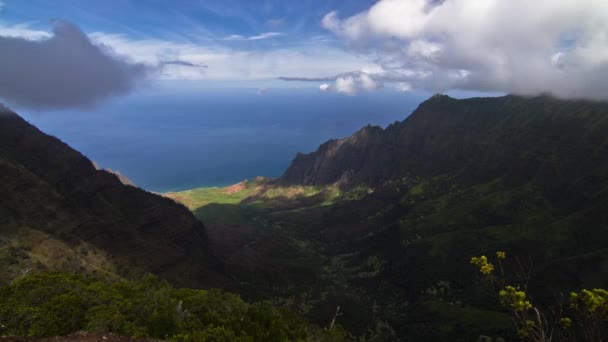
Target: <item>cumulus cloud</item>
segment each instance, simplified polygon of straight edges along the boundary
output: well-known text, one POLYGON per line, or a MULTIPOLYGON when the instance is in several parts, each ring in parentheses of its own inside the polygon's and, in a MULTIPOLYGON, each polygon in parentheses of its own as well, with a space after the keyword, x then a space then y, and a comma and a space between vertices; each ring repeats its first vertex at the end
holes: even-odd
POLYGON ((475 0, 378 0, 367 10, 349 17, 341 18, 338 12, 326 13, 321 22, 322 26, 347 42, 354 54, 382 55, 378 59, 384 70, 382 78, 410 84, 414 87, 437 91, 464 89, 530 94, 548 92, 561 97, 580 97, 596 99, 608 99, 608 10, 608 0, 562 0, 546 1, 506 0, 481 1, 475 0))
POLYGON ((334 86, 328 83, 321 84, 320 89, 324 91, 332 90, 349 95, 354 95, 360 92, 372 91, 383 88, 385 81, 393 81, 393 77, 389 75, 381 66, 374 64, 366 64, 361 67, 359 71, 346 72, 333 76, 313 78, 301 77, 278 77, 279 80, 288 81, 321 82, 334 82, 334 86))
POLYGON ((8 36, 0 36, 0 99, 11 104, 40 109, 50 109, 80 107, 90 107, 105 99, 130 92, 142 78, 146 77, 151 69, 142 64, 133 63, 113 53, 107 46, 93 44, 89 39, 78 27, 63 21, 54 21, 52 35, 45 37, 39 35, 33 40, 8 36))
POLYGON ((335 81, 335 90, 340 93, 343 93, 349 95, 353 95, 359 92, 364 91, 369 91, 378 89, 383 88, 383 83, 379 81, 373 79, 369 74, 365 73, 361 73, 357 75, 347 75, 338 77, 335 81))
POLYGON ((397 82, 394 87, 396 91, 401 92, 408 92, 412 90, 412 85, 406 82, 397 82))
POLYGON ((335 82, 335 87, 336 91, 342 93, 350 95, 353 95, 357 93, 357 90, 354 77, 350 76, 345 76, 347 77, 338 77, 335 82))

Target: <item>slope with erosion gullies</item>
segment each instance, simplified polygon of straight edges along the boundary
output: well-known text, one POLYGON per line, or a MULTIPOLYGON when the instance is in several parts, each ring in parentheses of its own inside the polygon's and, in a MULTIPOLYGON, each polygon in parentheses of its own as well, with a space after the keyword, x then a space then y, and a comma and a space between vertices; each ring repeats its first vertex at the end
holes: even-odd
POLYGON ((299 154, 281 178, 283 182, 293 184, 331 184, 343 178, 349 178, 353 184, 363 182, 374 185, 406 175, 425 177, 460 171, 459 180, 468 184, 505 176, 517 185, 533 179, 548 190, 559 189, 558 197, 564 190, 579 194, 592 189, 600 178, 601 167, 605 165, 607 119, 606 118, 607 104, 584 101, 563 101, 544 96, 532 98, 525 98, 511 95, 497 98, 478 98, 457 100, 444 95, 436 95, 420 105, 406 120, 391 125, 384 129, 368 126, 348 138, 329 141, 311 154, 299 154))
POLYGON ((3 259, 3 280, 23 270, 56 267, 72 271, 86 270, 98 273, 117 273, 121 275, 144 272, 153 272, 182 285, 197 286, 209 286, 220 280, 219 263, 208 252, 208 241, 205 227, 183 206, 173 201, 131 186, 123 185, 114 174, 96 169, 88 159, 59 140, 43 133, 9 110, 3 108, 0 112, 0 231, 0 255, 3 259))
MULTIPOLYGON (((333 314, 319 314, 329 303, 340 304, 344 311, 341 320, 350 329, 375 329, 354 318, 376 312, 380 324, 384 319, 401 338, 443 339, 457 335, 468 341, 481 331, 497 334, 505 333, 505 316, 489 322, 483 318, 499 314, 495 302, 479 293, 469 261, 471 256, 503 250, 533 268, 530 288, 536 298, 542 300, 575 288, 608 287, 608 103, 560 100, 545 96, 528 98, 513 96, 457 100, 444 95, 436 95, 421 104, 411 116, 384 129, 368 126, 348 138, 329 141, 311 154, 299 154, 285 173, 277 182, 277 186, 334 186, 346 194, 358 188, 374 189, 345 200, 334 199, 323 205, 304 206, 296 210, 269 209, 265 212, 255 212, 257 222, 263 221, 265 227, 278 227, 278 234, 299 240, 303 250, 318 252, 322 265, 308 270, 310 291, 300 288, 293 291, 296 297, 306 297, 304 314, 323 320, 333 314)), ((224 208, 242 214, 251 209, 245 202, 224 208)), ((284 276, 297 268, 283 269, 284 276)))

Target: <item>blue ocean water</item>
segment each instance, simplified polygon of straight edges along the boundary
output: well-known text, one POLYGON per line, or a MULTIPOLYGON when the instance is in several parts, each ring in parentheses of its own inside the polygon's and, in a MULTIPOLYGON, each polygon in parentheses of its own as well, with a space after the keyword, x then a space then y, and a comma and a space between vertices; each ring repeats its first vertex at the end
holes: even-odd
POLYGON ((323 92, 313 88, 270 88, 261 96, 255 88, 212 88, 188 90, 165 88, 144 90, 126 97, 105 103, 90 111, 31 112, 17 109, 20 114, 43 131, 59 138, 103 167, 118 170, 142 188, 157 192, 177 191, 204 186, 224 186, 257 176, 279 177, 298 152, 311 152, 328 139, 348 136, 366 124, 385 126, 395 121, 405 119, 419 103, 429 97, 428 93, 399 93, 389 89, 352 96, 323 92))

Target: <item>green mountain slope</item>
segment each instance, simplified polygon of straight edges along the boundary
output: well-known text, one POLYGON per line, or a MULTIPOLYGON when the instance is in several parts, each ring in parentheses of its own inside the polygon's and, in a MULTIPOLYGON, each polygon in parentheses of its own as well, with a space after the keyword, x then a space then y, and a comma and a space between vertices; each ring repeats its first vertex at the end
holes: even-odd
POLYGON ((206 229, 185 207, 171 200, 122 183, 111 173, 97 170, 88 159, 59 140, 43 133, 7 109, 0 109, 0 229, 0 251, 2 279, 7 281, 21 272, 49 267, 56 267, 67 270, 126 275, 153 272, 182 285, 212 285, 218 278, 219 262, 208 253, 206 229))
MULTIPOLYGON (((373 299, 384 298, 390 303, 387 293, 402 293, 409 302, 425 302, 427 290, 443 280, 459 287, 464 301, 472 286, 469 261, 470 256, 502 250, 529 262, 532 269, 531 288, 538 297, 551 298, 561 292, 582 287, 608 287, 608 143, 608 104, 583 101, 564 101, 546 97, 527 98, 512 96, 458 100, 442 95, 436 95, 420 105, 410 117, 385 129, 366 127, 349 138, 328 142, 311 154, 299 155, 281 178, 282 183, 309 184, 329 184, 337 182, 348 188, 362 183, 375 187, 375 192, 358 201, 337 205, 325 212, 314 236, 345 255, 353 254, 352 263, 363 262, 367 256, 376 256, 383 261, 383 269, 373 280, 362 283, 373 299)), ((394 319, 394 326, 405 336, 422 332, 407 318, 394 319)))

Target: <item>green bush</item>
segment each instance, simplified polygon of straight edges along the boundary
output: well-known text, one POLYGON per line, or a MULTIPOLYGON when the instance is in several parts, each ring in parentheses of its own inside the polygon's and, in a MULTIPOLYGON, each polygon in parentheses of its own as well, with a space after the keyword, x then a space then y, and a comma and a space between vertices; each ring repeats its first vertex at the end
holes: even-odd
POLYGON ((68 334, 80 330, 95 332, 112 332, 129 336, 163 338, 182 342, 209 341, 306 341, 307 324, 291 311, 281 310, 264 303, 248 304, 235 295, 217 290, 174 289, 169 283, 147 274, 139 281, 109 281, 78 275, 55 272, 44 272, 26 276, 16 280, 8 286, 0 288, 0 335, 32 336, 43 337, 68 334))

